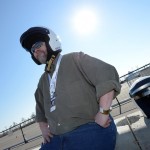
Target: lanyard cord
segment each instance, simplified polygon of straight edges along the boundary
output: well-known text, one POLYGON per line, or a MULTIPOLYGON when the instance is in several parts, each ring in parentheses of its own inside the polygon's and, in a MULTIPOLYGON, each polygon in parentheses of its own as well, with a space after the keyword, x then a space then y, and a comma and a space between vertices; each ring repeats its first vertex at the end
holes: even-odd
POLYGON ((51 58, 47 63, 47 72, 51 71, 50 70, 51 65, 55 59, 55 56, 53 54, 51 58))
POLYGON ((58 71, 62 57, 62 55, 60 55, 57 62, 55 70, 52 76, 52 79, 49 73, 48 72, 49 85, 50 97, 52 108, 54 106, 55 98, 54 94, 56 89, 56 83, 57 79, 58 71))

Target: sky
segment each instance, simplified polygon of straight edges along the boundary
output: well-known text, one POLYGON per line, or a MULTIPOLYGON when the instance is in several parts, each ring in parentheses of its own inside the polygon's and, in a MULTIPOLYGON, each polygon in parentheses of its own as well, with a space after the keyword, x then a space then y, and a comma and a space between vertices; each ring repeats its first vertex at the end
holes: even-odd
POLYGON ((29 53, 26 52, 21 46, 19 40, 22 33, 29 28, 35 26, 44 26, 51 29, 60 37, 62 44, 62 54, 81 51, 92 56, 102 60, 115 66, 120 76, 122 76, 133 70, 150 63, 149 57, 150 53, 150 0, 58 0, 12 0, 14 1, 6 0, 0 0, 0 38, 1 48, 0 52, 1 56, 0 61, 0 67, 1 71, 0 76, 0 131, 4 130, 10 127, 14 123, 21 123, 22 118, 26 119, 30 118, 32 113, 35 113, 35 103, 34 94, 40 77, 44 70, 44 65, 37 66, 32 60, 29 53))

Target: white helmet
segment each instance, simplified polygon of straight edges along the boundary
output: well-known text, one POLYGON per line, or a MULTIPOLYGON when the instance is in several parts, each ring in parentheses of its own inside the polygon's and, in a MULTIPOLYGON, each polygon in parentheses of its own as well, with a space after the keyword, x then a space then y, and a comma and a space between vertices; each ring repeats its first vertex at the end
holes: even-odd
POLYGON ((22 34, 20 38, 20 42, 23 48, 24 48, 28 51, 31 52, 31 48, 34 43, 41 40, 41 41, 48 42, 50 46, 53 51, 62 50, 61 45, 61 43, 59 37, 50 29, 43 27, 32 27, 30 28, 22 34))
POLYGON ((27 50, 29 53, 30 51, 31 56, 35 63, 37 63, 39 65, 41 64, 34 56, 32 52, 31 53, 31 48, 33 44, 39 41, 42 41, 46 43, 49 43, 49 45, 51 49, 51 50, 55 52, 56 51, 61 52, 62 50, 61 43, 59 37, 50 29, 43 27, 32 27, 30 28, 22 34, 20 38, 20 42, 23 48, 27 50))

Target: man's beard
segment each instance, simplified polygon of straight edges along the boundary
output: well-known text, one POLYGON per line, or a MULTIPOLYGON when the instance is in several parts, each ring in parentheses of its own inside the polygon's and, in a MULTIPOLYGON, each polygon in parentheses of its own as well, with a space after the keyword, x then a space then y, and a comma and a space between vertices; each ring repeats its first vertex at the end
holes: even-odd
POLYGON ((38 56, 38 58, 37 58, 40 63, 42 64, 46 64, 47 58, 47 57, 44 52, 41 52, 38 56))

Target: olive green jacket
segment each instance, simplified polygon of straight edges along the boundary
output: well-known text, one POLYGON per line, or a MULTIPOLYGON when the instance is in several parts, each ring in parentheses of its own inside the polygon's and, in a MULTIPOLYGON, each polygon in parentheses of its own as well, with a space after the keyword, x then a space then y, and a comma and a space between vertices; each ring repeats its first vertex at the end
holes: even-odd
MULTIPOLYGON (((52 133, 57 135, 65 133, 74 129, 79 126, 88 122, 94 121, 94 117, 98 111, 99 107, 98 102, 100 97, 114 89, 115 93, 114 99, 119 93, 121 88, 119 81, 119 77, 116 70, 113 66, 102 61, 98 59, 92 57, 81 52, 79 53, 71 53, 63 56, 59 67, 57 79, 56 90, 56 101, 55 99, 56 106, 56 110, 50 113, 50 97, 49 86, 48 73, 44 72, 39 81, 37 89, 35 93, 36 105, 36 118, 37 122, 48 122, 50 129, 52 133)), ((58 58, 56 58, 51 69, 51 76, 55 69, 56 63, 58 58)))

